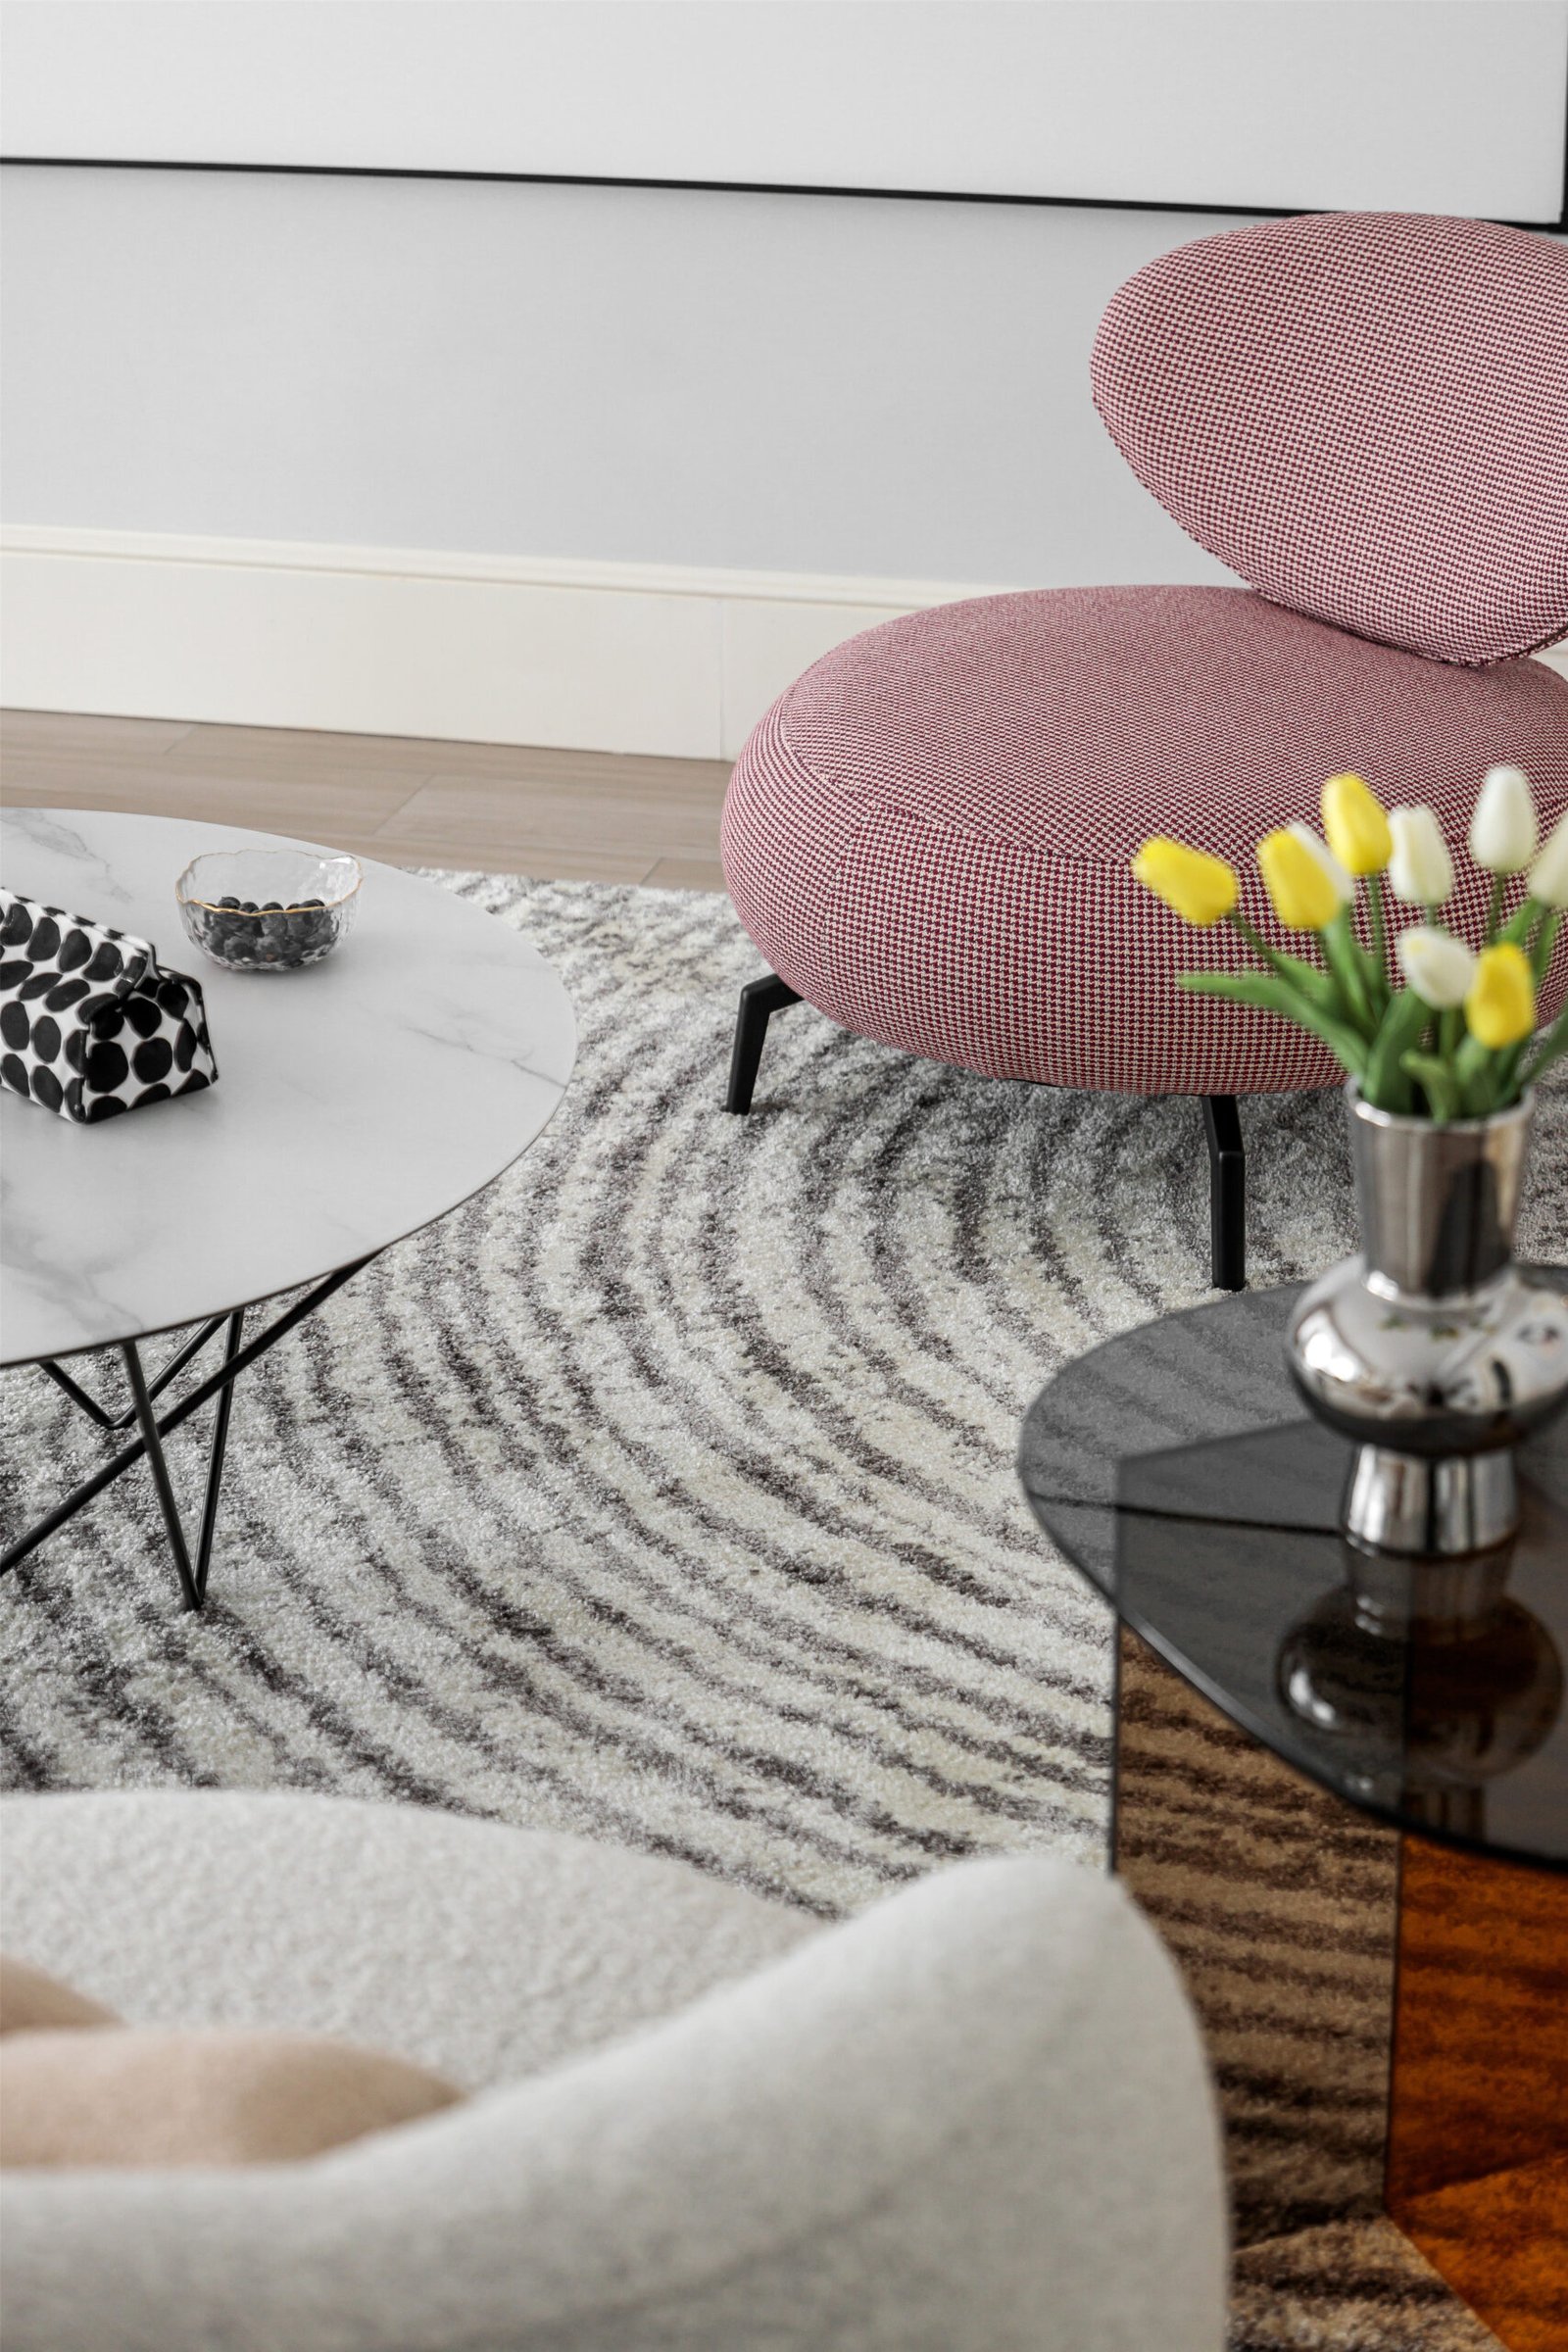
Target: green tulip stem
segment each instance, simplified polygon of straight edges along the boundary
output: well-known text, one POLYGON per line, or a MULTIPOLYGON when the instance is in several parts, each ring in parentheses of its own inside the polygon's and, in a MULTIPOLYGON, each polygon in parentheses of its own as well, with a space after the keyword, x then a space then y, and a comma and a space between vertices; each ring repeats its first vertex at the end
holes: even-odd
POLYGON ((1346 1008, 1342 990, 1332 974, 1307 961, 1273 949, 1239 910, 1233 910, 1228 919, 1232 926, 1273 973, 1295 991, 1332 1018, 1342 1018, 1346 1008))
POLYGON ((1423 1050, 1428 1026, 1434 1011, 1413 989, 1407 988, 1394 995, 1367 1054, 1366 1069, 1361 1081, 1363 1098, 1371 1107, 1406 1115, 1414 1109, 1414 1086, 1404 1056, 1423 1050))
POLYGON ((1470 1118, 1487 1117, 1500 1106, 1503 1056, 1483 1045, 1473 1034, 1467 1034, 1454 1057, 1453 1068, 1460 1096, 1463 1115, 1470 1118))
POLYGON ((1320 1038, 1329 1047, 1348 1073, 1361 1079, 1366 1066, 1367 1051, 1365 1041, 1352 1027, 1301 997, 1287 978, 1277 978, 1267 974, 1207 971, 1178 974, 1177 985, 1188 992, 1223 998, 1268 1011, 1320 1038))
POLYGON ((1331 972, 1339 984, 1355 1026, 1369 1039, 1377 1032, 1381 1017, 1372 1001, 1364 953, 1354 935, 1350 909, 1344 906, 1319 935, 1321 948, 1331 972))
POLYGON ((1459 1093, 1452 1069, 1441 1058, 1414 1051, 1402 1054, 1401 1065, 1406 1074, 1418 1082, 1426 1094, 1432 1118, 1439 1121, 1450 1121, 1458 1117, 1460 1108, 1459 1093))
POLYGON ((1493 876, 1485 935, 1486 944, 1490 946, 1496 941, 1507 886, 1507 878, 1499 873, 1493 876))
POLYGON ((1527 896, 1498 933, 1501 942, 1519 945, 1529 951, 1530 936, 1539 919, 1547 912, 1544 903, 1536 898, 1527 896))
POLYGON ((1285 960, 1281 954, 1270 947, 1240 909, 1233 909, 1228 918, 1232 926, 1252 949, 1257 956, 1274 970, 1279 971, 1285 960))
POLYGON ((1372 951, 1380 977, 1387 984, 1388 968, 1387 925, 1382 872, 1375 871, 1366 876, 1372 935, 1372 951))

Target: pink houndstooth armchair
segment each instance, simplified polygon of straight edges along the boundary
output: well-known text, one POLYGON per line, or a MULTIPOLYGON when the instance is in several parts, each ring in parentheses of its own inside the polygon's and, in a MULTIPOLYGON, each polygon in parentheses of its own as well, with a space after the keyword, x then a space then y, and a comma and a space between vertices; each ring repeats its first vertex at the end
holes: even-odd
MULTIPOLYGON (((1316 813, 1323 778, 1355 768, 1386 802, 1426 802, 1459 845, 1484 769, 1504 760, 1526 769, 1545 824, 1568 807, 1568 681, 1524 656, 1568 634, 1568 255, 1538 236, 1489 223, 1428 217, 1335 215, 1296 218, 1204 239, 1154 261, 1114 296, 1096 338, 1091 384, 1102 417, 1136 474, 1188 532, 1250 585, 1038 591, 959 603, 887 623, 831 652, 780 698, 742 750, 725 802, 722 856, 733 904, 771 970, 743 991, 726 1106, 749 1110, 769 1013, 802 998, 862 1036, 987 1074, 1077 1088, 1201 1097, 1212 1167, 1214 1283, 1245 1284, 1245 1164, 1236 1097, 1330 1084, 1337 1072, 1322 1047, 1264 1014, 1177 991, 1179 969, 1242 960, 1228 934, 1194 935, 1130 880, 1129 858, 1149 832, 1174 832, 1243 869, 1245 911, 1265 935, 1279 937, 1250 854, 1263 830, 1316 813)), ((1479 929, 1485 906, 1464 863, 1454 920, 1479 929)), ((1547 977, 1546 1008, 1562 1001, 1568 943, 1547 977)))

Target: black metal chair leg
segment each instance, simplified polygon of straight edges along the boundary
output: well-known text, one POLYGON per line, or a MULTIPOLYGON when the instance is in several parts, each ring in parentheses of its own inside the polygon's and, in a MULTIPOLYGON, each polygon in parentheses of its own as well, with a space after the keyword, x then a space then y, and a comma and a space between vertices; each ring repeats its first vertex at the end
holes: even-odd
POLYGON ((750 1111, 770 1014, 800 1001, 800 994, 775 974, 769 973, 745 985, 741 992, 733 1045, 725 1110, 744 1115, 750 1111))
POLYGON ((1245 1151, 1236 1100, 1230 1096, 1210 1096, 1201 1100, 1211 1171, 1211 1245, 1212 1282, 1215 1288, 1236 1292, 1246 1288, 1246 1169, 1245 1151))

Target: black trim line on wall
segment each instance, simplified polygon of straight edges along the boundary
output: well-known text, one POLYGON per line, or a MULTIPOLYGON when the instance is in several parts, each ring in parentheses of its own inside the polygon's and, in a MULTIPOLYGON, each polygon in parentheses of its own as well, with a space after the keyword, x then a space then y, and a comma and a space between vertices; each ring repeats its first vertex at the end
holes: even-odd
MULTIPOLYGON (((23 168, 137 171, 342 177, 785 195, 1170 214, 1242 219, 1274 219, 1336 208, 1224 205, 1208 203, 919 189, 442 169, 122 158, 0 156, 0 166, 23 168)), ((1550 233, 1568 233, 1568 105, 1565 101, 1565 146, 1563 209, 1555 220, 1501 220, 1498 224, 1550 233)))

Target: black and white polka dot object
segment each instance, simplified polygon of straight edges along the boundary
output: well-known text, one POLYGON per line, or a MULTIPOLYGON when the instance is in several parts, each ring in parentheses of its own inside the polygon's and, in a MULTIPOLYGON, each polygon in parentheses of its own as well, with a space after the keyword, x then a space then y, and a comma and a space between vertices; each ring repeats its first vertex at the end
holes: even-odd
POLYGON ((96 1123, 133 1108, 210 1087, 218 1078, 200 985, 187 975, 161 970, 151 943, 0 889, 0 1085, 78 1123, 96 1123))

